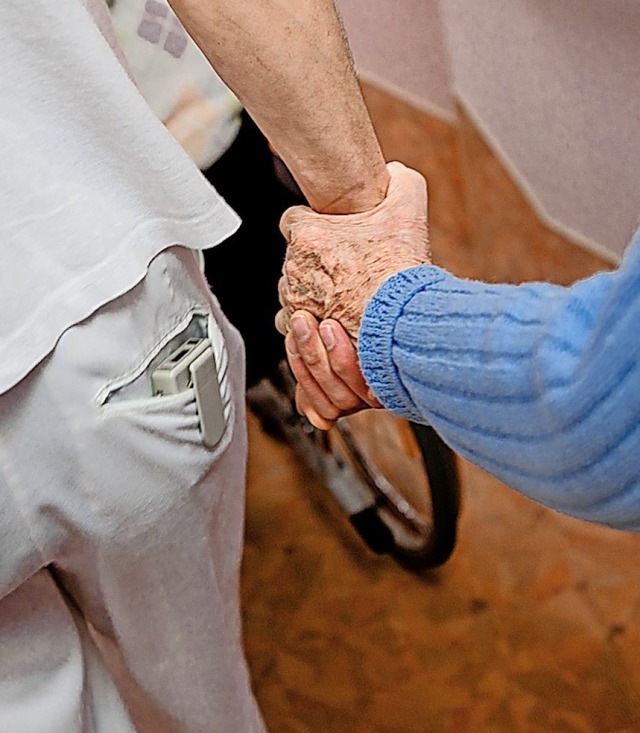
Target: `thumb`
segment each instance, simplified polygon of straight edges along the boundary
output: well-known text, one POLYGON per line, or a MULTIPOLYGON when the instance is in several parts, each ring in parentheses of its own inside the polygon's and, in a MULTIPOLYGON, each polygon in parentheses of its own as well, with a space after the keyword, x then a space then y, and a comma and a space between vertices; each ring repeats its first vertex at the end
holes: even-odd
POLYGON ((397 161, 387 163, 387 169, 390 176, 390 181, 386 197, 383 203, 388 206, 397 203, 405 203, 427 214, 427 182, 423 175, 416 170, 408 167, 397 161))
POLYGON ((299 224, 303 222, 310 217, 317 216, 313 210, 306 206, 300 205, 286 209, 281 217, 279 225, 280 231, 288 244, 291 240, 293 229, 299 224))

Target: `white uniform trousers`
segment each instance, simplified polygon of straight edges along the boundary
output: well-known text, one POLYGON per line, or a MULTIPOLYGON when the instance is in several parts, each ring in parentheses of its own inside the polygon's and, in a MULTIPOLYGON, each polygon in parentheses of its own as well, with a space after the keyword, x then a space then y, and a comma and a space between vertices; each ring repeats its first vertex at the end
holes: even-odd
POLYGON ((55 350, 18 385, 0 397, 0 733, 251 733, 265 731, 251 689, 242 647, 239 602, 239 572, 243 534, 246 437, 244 406, 244 353, 240 337, 222 315, 201 274, 192 251, 174 246, 153 259, 144 281, 63 334, 55 350), (205 331, 212 340, 225 408, 225 430, 219 443, 211 450, 202 443, 193 389, 166 396, 152 396, 149 372, 186 337, 205 331))

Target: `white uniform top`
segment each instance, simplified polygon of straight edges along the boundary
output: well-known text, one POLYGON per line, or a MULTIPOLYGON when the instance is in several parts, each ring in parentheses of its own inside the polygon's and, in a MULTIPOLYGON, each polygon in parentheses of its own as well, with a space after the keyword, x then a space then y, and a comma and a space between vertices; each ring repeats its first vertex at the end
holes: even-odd
POLYGON ((149 261, 161 250, 177 243, 200 250, 217 244, 236 230, 240 220, 218 196, 143 99, 123 64, 104 0, 3 0, 0 4, 0 106, 0 394, 22 379, 53 347, 65 329, 87 317, 99 307, 128 290, 144 277, 149 261))

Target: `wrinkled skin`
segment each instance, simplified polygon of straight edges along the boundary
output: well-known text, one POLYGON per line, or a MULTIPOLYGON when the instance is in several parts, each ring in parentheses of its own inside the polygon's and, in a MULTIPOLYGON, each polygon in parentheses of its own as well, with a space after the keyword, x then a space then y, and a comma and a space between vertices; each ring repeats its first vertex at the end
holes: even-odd
POLYGON ((390 182, 386 197, 377 207, 363 213, 343 215, 322 215, 306 207, 294 207, 285 212, 281 221, 281 229, 288 244, 287 252, 279 287, 280 300, 283 307, 275 319, 278 330, 283 334, 289 331, 291 315, 297 310, 306 310, 319 319, 332 318, 340 322, 352 338, 357 338, 363 311, 367 303, 381 284, 392 275, 402 270, 430 262, 428 239, 426 182, 418 172, 396 162, 387 164, 390 182))
POLYGON ((357 354, 352 340, 344 329, 334 320, 326 320, 319 323, 307 311, 296 311, 291 320, 292 327, 285 340, 288 360, 297 382, 296 391, 296 408, 317 428, 327 430, 340 417, 368 408, 378 408, 383 407, 366 383, 359 367, 357 354))

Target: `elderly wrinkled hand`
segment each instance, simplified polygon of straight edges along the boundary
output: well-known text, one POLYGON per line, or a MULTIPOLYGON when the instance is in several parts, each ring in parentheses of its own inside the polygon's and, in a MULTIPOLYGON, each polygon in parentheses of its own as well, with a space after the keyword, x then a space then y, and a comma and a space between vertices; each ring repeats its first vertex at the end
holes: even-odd
POLYGON ((338 320, 353 338, 357 338, 363 311, 368 301, 384 281, 399 271, 430 262, 428 238, 426 181, 421 174, 396 162, 387 164, 390 182, 386 196, 380 204, 369 211, 355 214, 339 215, 318 214, 307 207, 294 207, 286 211, 281 220, 281 229, 288 243, 287 252, 279 287, 280 300, 283 307, 276 317, 277 329, 284 334, 289 330, 291 316, 295 310, 307 310, 319 319, 332 318, 338 320))
POLYGON ((330 319, 318 323, 312 315, 303 311, 297 311, 292 315, 291 328, 285 339, 288 360, 297 382, 296 391, 296 407, 316 428, 328 430, 339 417, 368 408, 378 408, 382 406, 368 386, 360 370, 356 349, 347 332, 336 322, 330 319))

